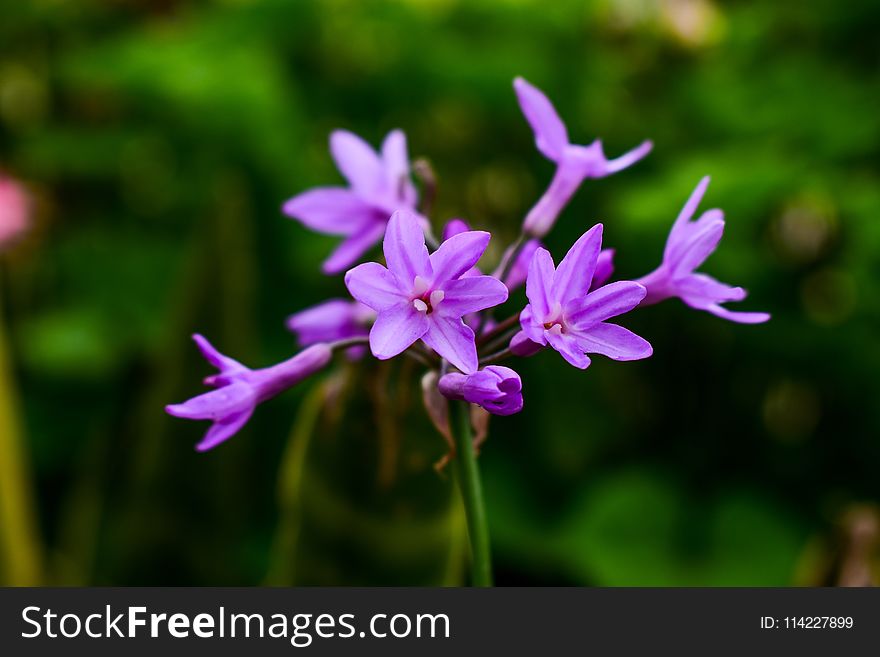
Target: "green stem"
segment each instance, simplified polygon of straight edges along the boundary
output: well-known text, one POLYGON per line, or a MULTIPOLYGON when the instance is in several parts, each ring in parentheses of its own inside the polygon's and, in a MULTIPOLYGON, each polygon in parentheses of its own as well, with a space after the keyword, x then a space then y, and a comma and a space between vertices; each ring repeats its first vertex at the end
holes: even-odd
POLYGON ((18 397, 14 386, 2 316, 0 316, 0 558, 0 566, 5 560, 6 572, 0 572, 0 583, 15 586, 35 586, 42 583, 42 553, 39 540, 29 471, 23 433, 20 426, 18 397))
POLYGON ((489 534, 479 471, 474 450, 469 406, 466 402, 452 401, 450 405, 450 425, 455 444, 456 454, 454 460, 457 480, 464 506, 466 516, 472 563, 472 585, 479 587, 492 586, 492 573, 489 534))

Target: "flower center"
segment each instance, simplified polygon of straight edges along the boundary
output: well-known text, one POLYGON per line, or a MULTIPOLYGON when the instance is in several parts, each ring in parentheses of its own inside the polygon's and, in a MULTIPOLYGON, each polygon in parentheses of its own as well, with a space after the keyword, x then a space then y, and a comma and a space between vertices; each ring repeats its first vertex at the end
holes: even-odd
POLYGON ((563 314, 561 305, 556 301, 543 323, 544 330, 554 331, 558 333, 561 333, 565 331, 565 326, 563 318, 563 314))
POLYGON ((413 288, 414 297, 412 302, 417 311, 430 315, 443 300, 445 298, 445 294, 443 290, 434 290, 429 292, 429 284, 422 276, 417 276, 414 281, 413 288))

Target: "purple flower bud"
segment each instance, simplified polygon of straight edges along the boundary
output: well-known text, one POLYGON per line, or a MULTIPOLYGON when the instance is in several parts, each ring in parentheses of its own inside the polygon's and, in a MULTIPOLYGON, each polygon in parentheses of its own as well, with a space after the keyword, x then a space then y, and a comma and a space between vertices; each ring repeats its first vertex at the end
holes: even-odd
POLYGON ((219 370, 218 374, 207 377, 204 383, 217 389, 193 398, 183 403, 165 406, 166 413, 176 417, 198 420, 210 420, 214 422, 196 448, 199 451, 207 451, 228 439, 240 430, 250 418, 257 405, 273 397, 326 366, 331 361, 332 349, 328 344, 314 344, 288 360, 264 369, 252 370, 220 353, 202 336, 197 334, 192 337, 208 362, 219 370))
POLYGON ((585 179, 604 177, 627 168, 647 155, 652 148, 652 142, 646 141, 634 149, 615 159, 606 159, 600 139, 587 146, 570 144, 566 127, 548 98, 538 89, 521 78, 515 78, 514 85, 520 106, 535 135, 537 148, 546 157, 557 164, 557 170, 547 190, 526 216, 523 227, 524 233, 541 239, 553 226, 559 214, 585 179))
POLYGON ((507 367, 492 365, 470 375, 455 373, 445 374, 440 380, 438 386, 441 393, 449 399, 467 401, 480 406, 494 415, 509 415, 521 412, 523 404, 521 377, 513 370, 507 367))

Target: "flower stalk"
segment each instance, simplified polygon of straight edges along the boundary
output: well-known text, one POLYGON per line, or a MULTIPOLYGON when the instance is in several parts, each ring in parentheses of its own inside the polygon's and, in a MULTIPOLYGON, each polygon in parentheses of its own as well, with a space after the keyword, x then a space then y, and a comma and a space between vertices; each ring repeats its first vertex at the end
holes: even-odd
POLYGON ((489 587, 493 584, 489 532, 480 475, 473 444, 473 437, 468 403, 460 401, 451 401, 450 406, 450 426, 455 446, 455 468, 456 478, 465 511, 471 555, 471 585, 477 587, 489 587))

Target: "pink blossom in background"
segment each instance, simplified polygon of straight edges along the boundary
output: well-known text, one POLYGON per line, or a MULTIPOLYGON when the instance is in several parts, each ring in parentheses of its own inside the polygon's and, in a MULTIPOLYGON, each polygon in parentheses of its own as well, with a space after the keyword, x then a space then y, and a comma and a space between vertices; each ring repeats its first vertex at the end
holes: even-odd
POLYGON ((26 229, 29 221, 30 201, 25 190, 18 182, 11 178, 5 177, 0 174, 0 246, 16 238, 26 229))

